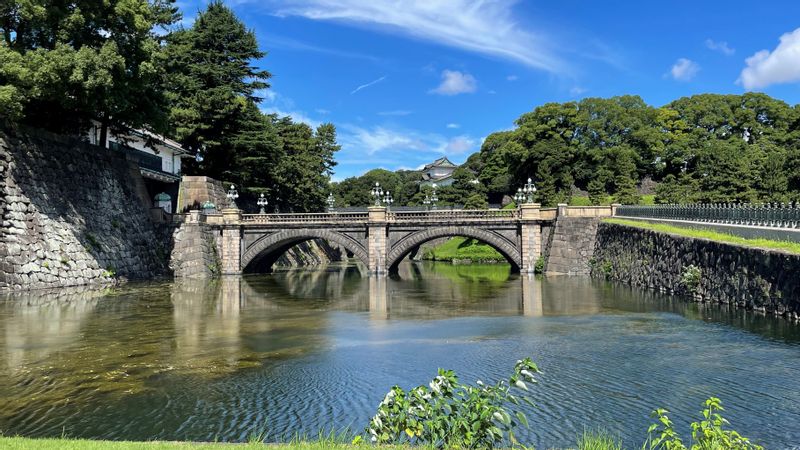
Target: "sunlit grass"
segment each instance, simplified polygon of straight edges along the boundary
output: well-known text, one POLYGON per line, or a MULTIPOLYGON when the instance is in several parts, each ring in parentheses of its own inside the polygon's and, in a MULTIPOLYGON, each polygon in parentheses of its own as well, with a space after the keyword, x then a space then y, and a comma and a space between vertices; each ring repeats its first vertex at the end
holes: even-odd
POLYGON ((577 444, 577 450, 622 450, 622 444, 620 440, 612 436, 607 432, 602 430, 594 431, 585 430, 581 436, 579 436, 577 444))
POLYGON ((465 260, 470 258, 473 262, 488 261, 506 262, 505 257, 492 247, 475 239, 460 237, 455 237, 431 249, 426 250, 423 255, 423 259, 442 261, 465 260))
POLYGON ((633 220, 613 218, 604 219, 604 222, 650 230, 658 232, 693 238, 702 239, 738 245, 746 247, 781 250, 796 254, 800 254, 800 243, 788 241, 782 241, 759 238, 755 239, 751 239, 729 234, 701 228, 690 228, 682 226, 633 220))

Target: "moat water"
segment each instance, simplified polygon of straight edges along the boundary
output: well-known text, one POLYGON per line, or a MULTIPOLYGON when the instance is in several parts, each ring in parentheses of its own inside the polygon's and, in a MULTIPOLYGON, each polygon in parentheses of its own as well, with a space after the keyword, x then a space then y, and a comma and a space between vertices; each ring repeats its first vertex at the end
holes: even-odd
POLYGON ((583 278, 537 278, 512 274, 508 266, 463 266, 403 263, 399 275, 382 279, 363 277, 356 266, 335 266, 322 270, 285 272, 205 283, 135 283, 105 290, 67 289, 52 293, 26 293, 0 297, 0 432, 5 435, 54 436, 124 440, 244 441, 255 431, 266 429, 269 441, 290 440, 295 434, 316 436, 321 429, 363 429, 387 390, 396 383, 406 388, 428 383, 439 367, 455 370, 463 381, 495 381, 507 377, 516 360, 530 355, 545 372, 531 394, 538 407, 527 411, 532 427, 520 431, 520 441, 543 448, 572 446, 583 429, 604 428, 622 439, 626 448, 641 448, 654 407, 666 407, 687 441, 689 420, 697 418, 704 398, 720 396, 733 427, 771 449, 796 448, 800 440, 800 328, 785 321, 717 307, 705 307, 679 299, 583 278))

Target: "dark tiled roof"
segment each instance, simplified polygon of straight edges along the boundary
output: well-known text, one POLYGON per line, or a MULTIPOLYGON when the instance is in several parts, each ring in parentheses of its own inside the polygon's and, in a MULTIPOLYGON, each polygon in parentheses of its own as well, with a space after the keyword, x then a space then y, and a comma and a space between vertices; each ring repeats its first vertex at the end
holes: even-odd
POLYGON ((442 157, 429 164, 426 165, 423 170, 428 170, 434 167, 454 167, 452 168, 459 167, 453 163, 446 157, 442 157))

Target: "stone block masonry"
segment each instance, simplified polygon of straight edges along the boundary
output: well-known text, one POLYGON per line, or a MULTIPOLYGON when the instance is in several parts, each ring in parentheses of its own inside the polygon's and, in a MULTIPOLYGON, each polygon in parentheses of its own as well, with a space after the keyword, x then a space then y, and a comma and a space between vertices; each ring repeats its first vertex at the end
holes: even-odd
POLYGON ((591 275, 667 293, 685 295, 698 301, 724 304, 779 315, 797 320, 800 312, 800 256, 779 251, 751 248, 707 240, 678 236, 617 224, 601 223, 598 228, 591 275), (696 267, 700 272, 693 271, 690 266, 696 267))
POLYGON ((22 130, 11 127, 0 127, 0 212, 3 221, 0 250, 0 289, 30 289, 92 284, 113 283, 116 277, 135 279, 151 278, 166 273, 167 268, 168 247, 148 218, 148 213, 138 196, 134 170, 123 155, 70 138, 33 130, 22 130))
POLYGON ((589 275, 590 271, 590 261, 593 257, 597 227, 600 219, 596 217, 579 217, 559 216, 556 221, 555 226, 550 237, 550 244, 544 271, 549 274, 589 275))

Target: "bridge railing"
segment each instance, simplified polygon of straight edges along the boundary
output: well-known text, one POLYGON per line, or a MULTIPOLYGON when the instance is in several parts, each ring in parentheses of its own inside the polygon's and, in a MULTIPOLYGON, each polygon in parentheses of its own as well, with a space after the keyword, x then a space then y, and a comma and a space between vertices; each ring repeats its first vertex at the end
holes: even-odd
POLYGON ((321 223, 319 222, 340 223, 367 222, 369 213, 365 212, 346 213, 332 212, 330 213, 303 213, 281 214, 246 214, 242 215, 242 222, 247 223, 263 223, 267 224, 284 223, 321 223))
POLYGON ((519 212, 516 210, 442 210, 420 211, 400 211, 387 213, 389 222, 436 222, 459 221, 504 221, 515 220, 519 218, 519 212))
POLYGON ((800 228, 800 204, 768 203, 766 204, 678 204, 643 206, 618 206, 616 212, 617 216, 653 219, 678 220, 738 225, 783 228, 800 228))

